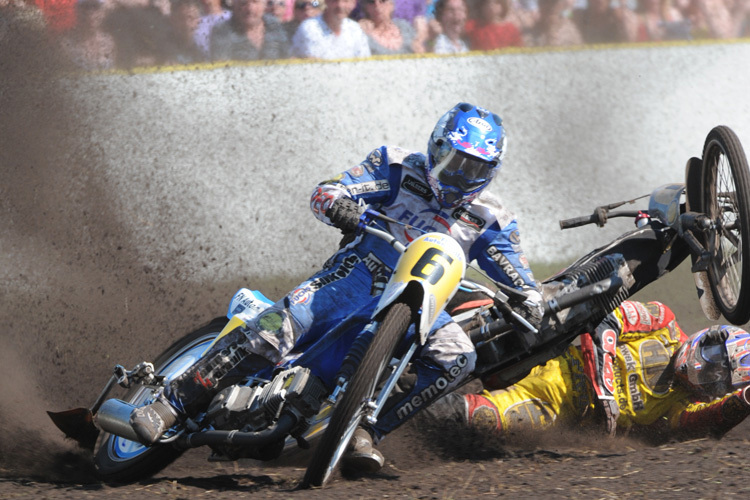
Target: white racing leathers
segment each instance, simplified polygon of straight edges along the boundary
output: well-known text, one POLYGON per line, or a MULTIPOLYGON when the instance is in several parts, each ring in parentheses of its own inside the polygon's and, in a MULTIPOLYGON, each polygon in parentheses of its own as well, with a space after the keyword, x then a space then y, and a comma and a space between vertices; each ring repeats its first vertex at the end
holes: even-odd
MULTIPOLYGON (((166 394, 176 407, 189 413, 193 405, 206 403, 213 394, 241 375, 263 368, 263 363, 277 364, 291 351, 302 352, 353 312, 366 318, 374 309, 379 296, 399 257, 398 253, 381 239, 367 234, 358 237, 342 248, 327 261, 323 268, 245 326, 228 334, 170 387, 166 394)), ((474 259, 493 280, 529 291, 533 300, 541 301, 533 276, 523 255, 516 221, 495 196, 485 192, 469 205, 453 209, 443 209, 436 200, 425 178, 425 155, 384 146, 371 152, 365 161, 315 188, 311 200, 311 208, 316 217, 330 225, 325 212, 338 197, 349 197, 366 204, 392 218, 411 225, 412 230, 398 224, 388 229, 405 245, 424 230, 450 234, 463 248, 469 261, 474 259)), ((473 371, 476 358, 472 343, 462 329, 444 311, 435 324, 426 344, 418 351, 412 364, 410 381, 391 399, 373 429, 378 438, 397 427, 415 413, 454 388, 473 371)), ((324 370, 336 369, 322 365, 315 368, 319 376, 332 380, 335 374, 324 370)))

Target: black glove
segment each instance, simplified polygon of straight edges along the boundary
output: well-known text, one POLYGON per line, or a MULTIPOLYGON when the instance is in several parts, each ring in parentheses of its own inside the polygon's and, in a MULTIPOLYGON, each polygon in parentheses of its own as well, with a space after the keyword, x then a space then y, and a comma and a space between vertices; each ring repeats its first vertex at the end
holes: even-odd
POLYGON ((342 197, 335 200, 331 207, 327 210, 325 214, 334 226, 342 230, 343 233, 348 233, 355 232, 359 224, 360 216, 364 213, 365 207, 360 205, 353 199, 346 197, 342 197))

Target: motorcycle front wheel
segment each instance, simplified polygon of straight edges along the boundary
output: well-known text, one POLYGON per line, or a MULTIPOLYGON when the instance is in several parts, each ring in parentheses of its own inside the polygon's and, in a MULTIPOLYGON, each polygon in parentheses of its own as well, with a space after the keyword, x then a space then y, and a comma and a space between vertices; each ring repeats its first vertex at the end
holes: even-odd
POLYGON ((315 451, 302 483, 304 487, 315 486, 324 486, 331 478, 354 433, 365 414, 366 403, 375 395, 378 382, 389 363, 398 344, 406 333, 411 322, 411 310, 407 304, 397 303, 391 307, 373 338, 359 366, 349 381, 345 391, 336 405, 326 430, 315 451))
MULTIPOLYGON (((135 481, 149 477, 160 471, 180 456, 184 451, 167 444, 158 444, 148 447, 109 433, 103 433, 98 437, 94 450, 94 464, 97 475, 106 482, 122 483, 135 481)), ((226 318, 217 318, 207 325, 179 339, 154 360, 155 374, 164 376, 169 380, 176 378, 194 363, 205 351, 222 330, 228 321, 226 318)), ((128 390, 122 400, 136 406, 148 404, 153 399, 153 389, 139 385, 128 390)))
POLYGON ((707 275, 717 306, 726 319, 736 325, 746 324, 750 318, 750 173, 743 148, 735 133, 727 126, 718 126, 711 130, 706 139, 703 150, 702 187, 702 197, 700 211, 709 216, 714 223, 714 227, 705 234, 705 245, 710 255, 710 260, 707 275))

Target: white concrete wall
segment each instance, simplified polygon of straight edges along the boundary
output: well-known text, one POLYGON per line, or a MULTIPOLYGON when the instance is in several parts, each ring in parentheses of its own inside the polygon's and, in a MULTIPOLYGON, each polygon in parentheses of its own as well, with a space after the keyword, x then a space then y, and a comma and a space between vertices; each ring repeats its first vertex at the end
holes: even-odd
POLYGON ((97 178, 144 265, 200 282, 224 279, 239 271, 251 277, 307 273, 316 269, 336 246, 338 232, 315 221, 308 209, 309 194, 316 183, 359 162, 373 148, 386 143, 424 150, 429 132, 440 114, 459 101, 469 101, 494 110, 504 118, 510 145, 503 170, 492 187, 519 216, 525 250, 532 262, 569 260, 631 227, 630 222, 612 222, 612 229, 585 228, 560 232, 557 219, 587 214, 596 206, 645 194, 661 183, 682 182, 685 162, 691 156, 700 156, 704 138, 713 125, 730 125, 750 148, 750 43, 632 47, 433 58, 245 66, 121 75, 86 76, 67 81, 77 100, 80 147, 97 153, 97 178))

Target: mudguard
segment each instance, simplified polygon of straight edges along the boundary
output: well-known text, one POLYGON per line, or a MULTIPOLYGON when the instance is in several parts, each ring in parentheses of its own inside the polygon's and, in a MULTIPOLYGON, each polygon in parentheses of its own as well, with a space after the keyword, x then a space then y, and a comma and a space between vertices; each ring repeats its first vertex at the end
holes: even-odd
POLYGON ((648 213, 651 217, 656 218, 664 224, 678 230, 680 210, 680 199, 685 189, 685 184, 667 184, 658 187, 652 192, 649 201, 648 213))
POLYGON ((419 300, 421 311, 418 327, 421 345, 425 343, 432 326, 441 312, 456 292, 461 281, 464 277, 466 265, 466 258, 462 248, 451 236, 438 233, 427 233, 412 241, 399 259, 374 313, 375 316, 405 293, 412 293, 415 283, 421 292, 419 300))

